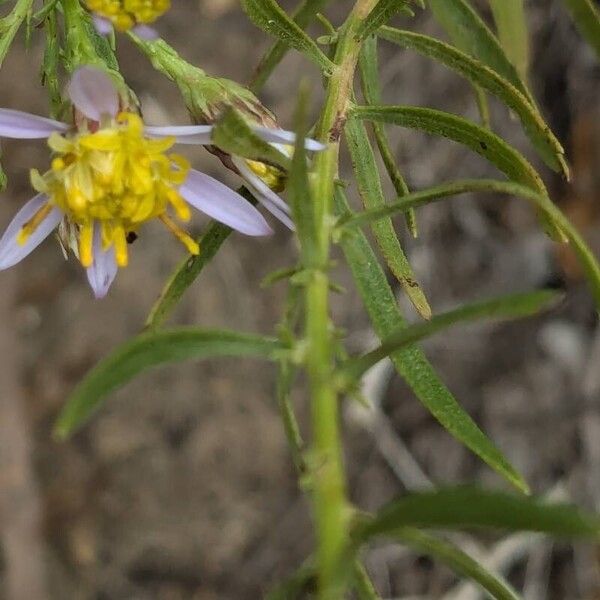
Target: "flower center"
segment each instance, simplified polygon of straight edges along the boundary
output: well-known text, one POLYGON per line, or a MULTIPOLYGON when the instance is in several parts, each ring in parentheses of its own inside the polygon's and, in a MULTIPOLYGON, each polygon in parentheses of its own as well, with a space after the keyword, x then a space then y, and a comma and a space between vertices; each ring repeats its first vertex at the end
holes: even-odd
POLYGON ((150 23, 154 21, 163 14, 170 8, 170 0, 86 0, 86 5, 90 10, 111 21, 116 28, 121 31, 127 31, 137 24, 142 23, 150 23))
POLYGON ((104 250, 114 244, 117 263, 121 266, 127 265, 127 234, 135 232, 140 225, 157 217, 195 254, 199 253, 197 244, 171 220, 166 210, 171 207, 180 220, 190 220, 189 206, 177 191, 186 178, 190 167, 184 158, 176 154, 165 154, 174 144, 174 138, 155 140, 144 138, 143 122, 137 114, 121 112, 114 121, 92 133, 85 131, 64 137, 56 133, 51 135, 48 142, 55 155, 49 171, 42 175, 32 169, 31 178, 33 187, 49 197, 48 204, 58 207, 79 230, 79 259, 85 267, 93 263, 92 244, 95 223, 100 228, 104 250))

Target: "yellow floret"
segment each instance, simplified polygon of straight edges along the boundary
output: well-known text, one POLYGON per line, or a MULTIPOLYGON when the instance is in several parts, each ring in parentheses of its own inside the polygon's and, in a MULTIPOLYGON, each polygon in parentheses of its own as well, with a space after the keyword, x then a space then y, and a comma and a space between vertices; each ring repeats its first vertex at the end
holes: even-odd
MULTIPOLYGON (((127 234, 136 231, 144 222, 159 218, 192 253, 198 254, 198 245, 168 217, 168 208, 182 221, 190 219, 189 207, 177 190, 185 180, 190 168, 189 163, 182 156, 166 153, 175 143, 174 137, 156 140, 145 138, 142 119, 134 113, 121 113, 110 125, 93 133, 81 132, 64 137, 55 132, 47 142, 56 155, 51 162, 51 169, 41 176, 35 169, 31 173, 32 186, 38 191, 47 194, 49 198, 48 207, 57 206, 79 231, 78 256, 83 266, 88 267, 93 263, 93 224, 100 225, 103 248, 114 247, 116 260, 120 267, 128 263, 127 234)), ((33 222, 22 230, 24 240, 35 228, 37 223, 33 222)))
POLYGON ((111 21, 115 28, 121 31, 127 31, 137 24, 147 24, 153 22, 170 9, 170 0, 86 0, 86 5, 90 10, 111 21))

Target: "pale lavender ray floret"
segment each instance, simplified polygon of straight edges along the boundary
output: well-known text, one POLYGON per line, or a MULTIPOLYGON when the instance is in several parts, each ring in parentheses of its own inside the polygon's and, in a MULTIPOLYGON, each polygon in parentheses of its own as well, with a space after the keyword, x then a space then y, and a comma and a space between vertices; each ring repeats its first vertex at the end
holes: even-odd
POLYGON ((118 269, 115 257, 114 248, 104 249, 102 243, 101 229, 99 225, 95 225, 94 229, 93 250, 94 259, 92 265, 86 269, 88 281, 96 299, 101 299, 106 296, 112 283, 116 276, 118 269))
POLYGON ((68 95, 73 104, 84 116, 93 121, 100 122, 103 117, 115 117, 119 111, 119 94, 113 82, 109 76, 100 70, 90 67, 83 67, 76 70, 73 74, 67 88, 68 95))
POLYGON ((290 207, 257 175, 250 169, 244 159, 237 157, 232 157, 232 161, 242 177, 259 202, 274 216, 291 230, 295 229, 293 222, 290 217, 291 213, 290 207))
POLYGON ((189 173, 187 179, 179 188, 179 192, 186 201, 200 211, 246 235, 255 236, 263 236, 272 233, 272 229, 256 209, 240 195, 212 177, 192 169, 189 173), (213 202, 211 198, 219 198, 219 202, 213 202))
POLYGON ((63 132, 68 130, 70 126, 55 120, 11 109, 0 109, 0 137, 16 139, 44 139, 54 132, 63 132))
POLYGON ((92 16, 92 20, 94 27, 98 33, 102 36, 107 36, 112 34, 114 30, 112 23, 107 19, 99 15, 94 13, 92 16))
MULTIPOLYGON (((110 20, 94 13, 92 17, 94 27, 99 35, 106 36, 110 35, 114 32, 114 28, 110 20)), ((144 24, 139 24, 132 28, 132 32, 142 39, 149 41, 157 40, 160 37, 157 31, 153 28, 144 24)))
POLYGON ((0 271, 15 265, 27 256, 53 232, 63 218, 63 213, 58 208, 53 208, 36 230, 28 237, 24 244, 18 243, 17 238, 23 226, 47 203, 48 199, 44 194, 38 194, 24 205, 17 213, 0 239, 0 271))

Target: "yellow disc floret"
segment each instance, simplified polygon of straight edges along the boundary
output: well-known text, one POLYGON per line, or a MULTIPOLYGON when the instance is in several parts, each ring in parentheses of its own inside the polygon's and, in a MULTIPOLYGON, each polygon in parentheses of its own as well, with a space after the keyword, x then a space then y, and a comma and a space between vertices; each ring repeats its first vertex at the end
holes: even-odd
MULTIPOLYGON (((200 251, 195 241, 177 226, 167 212, 170 208, 180 220, 190 220, 190 209, 178 190, 189 172, 189 163, 179 155, 166 153, 174 144, 174 138, 155 140, 144 137, 143 122, 137 114, 121 113, 107 126, 93 132, 81 131, 65 136, 56 133, 51 135, 48 142, 55 155, 50 168, 43 176, 33 169, 30 176, 35 189, 48 195, 49 205, 58 207, 79 230, 79 259, 85 268, 92 264, 94 227, 100 227, 103 249, 114 246, 117 265, 124 266, 128 263, 127 235, 137 230, 140 225, 152 219, 159 218, 194 255, 200 251)), ((30 233, 24 228, 21 235, 25 237, 30 233)))
POLYGON ((90 10, 111 21, 117 30, 126 31, 138 24, 146 24, 151 23, 167 11, 170 7, 170 0, 86 0, 86 5, 90 10))
POLYGON ((250 170, 261 179, 271 189, 277 192, 282 192, 285 188, 287 178, 287 174, 283 170, 276 166, 253 160, 246 159, 246 163, 250 170))

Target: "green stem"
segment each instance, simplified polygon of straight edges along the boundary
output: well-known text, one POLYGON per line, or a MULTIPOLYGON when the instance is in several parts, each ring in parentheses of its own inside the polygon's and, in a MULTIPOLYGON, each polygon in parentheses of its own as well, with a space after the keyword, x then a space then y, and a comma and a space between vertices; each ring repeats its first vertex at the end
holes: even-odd
MULTIPOLYGON (((303 477, 307 471, 304 456, 304 443, 291 399, 291 392, 297 368, 288 357, 282 357, 279 363, 279 369, 277 381, 277 398, 278 406, 283 423, 286 437, 293 462, 299 477, 303 477)), ((284 344, 293 344, 296 338, 295 332, 300 315, 301 307, 301 291, 298 286, 291 284, 288 291, 285 314, 282 323, 279 328, 279 336, 284 344)))
POLYGON ((376 4, 376 0, 358 0, 340 31, 334 59, 335 67, 328 82, 324 107, 316 135, 329 146, 315 158, 314 221, 317 227, 314 252, 315 262, 314 269, 306 288, 306 335, 308 344, 307 367, 311 397, 313 436, 312 475, 314 510, 317 533, 317 558, 320 600, 340 600, 348 583, 341 564, 347 544, 347 518, 348 512, 339 425, 338 396, 334 384, 334 371, 335 349, 329 317, 329 280, 328 271, 334 183, 337 175, 339 154, 339 141, 349 108, 354 76, 361 44, 356 33, 361 23, 376 4))

